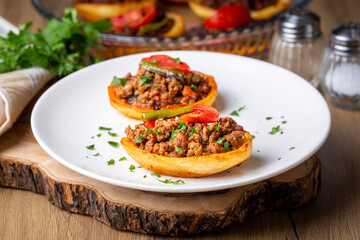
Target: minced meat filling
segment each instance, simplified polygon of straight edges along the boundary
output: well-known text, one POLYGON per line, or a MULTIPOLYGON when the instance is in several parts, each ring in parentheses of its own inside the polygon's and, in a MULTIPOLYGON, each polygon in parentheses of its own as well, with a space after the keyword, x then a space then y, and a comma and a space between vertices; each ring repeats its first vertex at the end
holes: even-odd
POLYGON ((210 124, 204 123, 197 123, 185 125, 180 120, 178 123, 176 119, 156 120, 154 129, 149 129, 141 124, 136 125, 134 129, 129 126, 125 131, 131 142, 141 149, 153 153, 165 156, 174 157, 181 157, 200 156, 226 152, 237 149, 245 142, 245 136, 243 127, 239 125, 230 117, 223 117, 225 118, 220 118, 218 122, 210 124))
POLYGON ((139 68, 137 75, 133 76, 129 73, 124 78, 128 80, 125 85, 117 85, 115 88, 115 93, 122 101, 137 107, 150 108, 155 110, 162 109, 168 106, 176 104, 187 104, 197 102, 205 98, 211 90, 210 86, 201 76, 191 72, 185 75, 184 79, 180 80, 168 77, 165 77, 159 74, 149 72, 149 71, 139 68), (184 94, 184 87, 191 91, 191 94, 184 94))

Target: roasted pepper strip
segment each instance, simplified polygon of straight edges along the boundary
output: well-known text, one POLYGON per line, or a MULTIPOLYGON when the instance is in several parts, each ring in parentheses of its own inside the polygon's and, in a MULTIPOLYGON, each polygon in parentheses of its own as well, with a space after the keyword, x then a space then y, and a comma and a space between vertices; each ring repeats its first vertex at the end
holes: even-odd
POLYGON ((168 77, 172 77, 178 79, 183 79, 183 78, 185 74, 181 72, 176 70, 168 69, 160 67, 155 63, 145 61, 141 61, 139 65, 142 68, 151 72, 153 72, 168 77))
POLYGON ((151 121, 159 119, 168 118, 178 116, 185 113, 191 112, 193 111, 193 107, 192 105, 188 105, 182 107, 170 109, 166 109, 155 111, 147 112, 143 112, 141 118, 141 120, 146 121, 151 121))
POLYGON ((140 27, 140 32, 144 33, 144 34, 149 32, 153 32, 163 27, 169 20, 169 19, 165 17, 161 21, 157 22, 150 23, 146 25, 140 27))

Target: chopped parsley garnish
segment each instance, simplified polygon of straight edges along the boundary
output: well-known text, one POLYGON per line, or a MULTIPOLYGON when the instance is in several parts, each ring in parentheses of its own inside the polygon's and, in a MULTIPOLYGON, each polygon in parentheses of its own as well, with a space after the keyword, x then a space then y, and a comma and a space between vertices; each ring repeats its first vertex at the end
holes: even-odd
POLYGON ((149 74, 147 75, 141 76, 139 85, 142 86, 144 84, 150 84, 150 81, 149 83, 148 78, 153 76, 155 74, 149 74))
POLYGON ((142 143, 142 142, 144 138, 143 136, 140 136, 134 140, 136 141, 134 142, 138 143, 142 143))
POLYGON ((285 124, 287 123, 287 121, 283 121, 280 123, 285 124))
POLYGON ((106 164, 110 165, 114 165, 115 164, 115 160, 114 159, 112 159, 106 162, 108 163, 106 164))
POLYGON ((279 157, 278 160, 281 160, 281 157, 279 157))
POLYGON ((109 131, 108 134, 113 137, 117 137, 118 135, 115 133, 113 133, 109 131))
POLYGON ((239 112, 245 109, 246 108, 245 104, 244 106, 239 108, 238 110, 239 112))
POLYGON ((177 63, 180 63, 181 62, 179 58, 172 58, 173 61, 177 63))
POLYGON ((251 135, 253 140, 254 138, 255 140, 255 135, 251 135))
POLYGON ((95 137, 93 136, 90 138, 93 139, 95 137))
POLYGON ((119 78, 115 76, 114 76, 112 81, 111 84, 114 85, 121 85, 123 86, 127 83, 128 79, 123 78, 119 78))
POLYGON ((166 184, 172 184, 177 185, 184 184, 186 183, 182 180, 179 180, 173 181, 170 179, 160 180, 162 179, 157 179, 158 181, 166 184))
POLYGON ((142 168, 142 166, 138 166, 137 168, 142 168))
POLYGON ((100 156, 100 153, 95 153, 97 154, 93 154, 93 156, 100 156))
POLYGON ((235 110, 234 111, 230 113, 230 115, 235 116, 239 116, 238 112, 235 110))
POLYGON ((93 144, 85 147, 90 150, 94 150, 95 145, 93 144))
POLYGON ((266 117, 266 120, 271 120, 273 118, 271 117, 266 117))
POLYGON ((153 172, 152 171, 151 176, 157 176, 155 177, 160 178, 162 176, 157 173, 153 172))
POLYGON ((127 160, 126 157, 124 157, 124 156, 120 158, 119 161, 122 161, 127 160))
POLYGON ((213 132, 210 134, 216 133, 214 132, 219 132, 220 126, 220 121, 219 123, 218 121, 217 126, 213 132))
POLYGON ((221 138, 215 141, 216 143, 221 144, 222 144, 225 139, 225 137, 221 138))
POLYGON ((198 91, 197 87, 193 84, 191 84, 190 87, 193 91, 197 93, 198 91))
POLYGON ((171 135, 169 139, 170 141, 174 139, 176 134, 179 133, 175 130, 172 130, 171 135))
POLYGON ((283 131, 281 131, 280 134, 283 134, 283 131))
POLYGON ((147 136, 150 132, 152 132, 151 128, 146 128, 143 124, 142 126, 146 131, 147 136))
POLYGON ((129 165, 131 166, 129 168, 130 172, 135 172, 133 171, 137 168, 133 165, 129 165))
POLYGON ((226 151, 230 151, 229 143, 230 142, 226 141, 223 146, 224 146, 224 147, 226 151))
POLYGON ((160 85, 156 86, 156 90, 157 90, 161 87, 159 86, 160 85))
POLYGON ((100 130, 104 130, 109 131, 113 129, 111 128, 109 128, 100 126, 99 129, 100 130))
POLYGON ((119 143, 117 142, 112 141, 108 141, 108 144, 112 146, 113 147, 118 147, 119 145, 119 143))
POLYGON ((153 131, 156 133, 154 134, 162 134, 162 131, 158 129, 153 131))
POLYGON ((184 124, 180 119, 178 122, 178 132, 183 131, 185 131, 187 128, 186 124, 184 124))
POLYGON ((290 147, 289 150, 291 150, 295 149, 295 147, 290 147))
POLYGON ((175 146, 175 150, 178 154, 182 154, 183 152, 183 148, 178 148, 180 147, 175 146))
POLYGON ((195 133, 196 129, 197 128, 193 127, 192 128, 190 131, 188 136, 190 137, 195 133))
POLYGON ((143 178, 146 178, 148 176, 144 175, 143 178))
POLYGON ((100 133, 96 135, 98 136, 96 137, 100 137, 101 135, 101 133, 100 133))
POLYGON ((271 131, 271 132, 268 133, 274 135, 274 134, 280 131, 280 125, 276 126, 278 127, 273 127, 271 131))

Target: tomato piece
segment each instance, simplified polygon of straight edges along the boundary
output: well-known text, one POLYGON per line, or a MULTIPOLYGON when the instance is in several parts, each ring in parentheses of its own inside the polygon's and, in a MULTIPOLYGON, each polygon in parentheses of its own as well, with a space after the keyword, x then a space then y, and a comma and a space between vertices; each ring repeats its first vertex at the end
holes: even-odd
POLYGON ((184 86, 182 93, 182 94, 184 97, 188 97, 197 96, 197 94, 192 88, 188 86, 184 86))
POLYGON ((114 17, 110 18, 110 22, 114 25, 113 29, 123 29, 126 25, 135 29, 139 29, 140 27, 152 22, 156 17, 157 13, 157 10, 155 5, 151 3, 152 4, 148 4, 141 8, 128 11, 121 15, 114 17))
POLYGON ((250 11, 246 7, 238 5, 232 5, 223 7, 217 9, 215 13, 212 16, 205 20, 204 25, 206 27, 215 29, 224 30, 231 28, 235 28, 246 24, 250 21, 250 11))
POLYGON ((193 104, 193 111, 190 113, 184 114, 179 117, 179 121, 180 120, 186 124, 191 123, 197 122, 204 123, 210 123, 218 121, 219 115, 218 111, 214 108, 210 106, 197 104, 193 104))
POLYGON ((152 56, 145 58, 144 58, 140 61, 152 62, 156 62, 157 65, 158 66, 162 68, 173 70, 176 70, 182 72, 186 74, 190 72, 190 68, 186 63, 182 62, 177 58, 178 59, 175 59, 169 56, 165 55, 152 55, 152 56))
POLYGON ((143 126, 147 128, 153 129, 155 126, 155 120, 153 121, 149 121, 143 122, 143 126))

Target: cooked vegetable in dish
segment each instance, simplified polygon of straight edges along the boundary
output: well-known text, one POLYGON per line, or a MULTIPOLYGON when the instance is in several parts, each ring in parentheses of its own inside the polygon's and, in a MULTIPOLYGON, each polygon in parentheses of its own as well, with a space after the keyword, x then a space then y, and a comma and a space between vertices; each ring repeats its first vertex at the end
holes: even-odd
POLYGON ((166 55, 156 55, 142 59, 139 65, 140 67, 136 75, 132 76, 130 73, 122 78, 115 77, 108 89, 111 105, 119 111, 130 117, 141 118, 142 112, 164 109, 170 106, 178 104, 200 104, 211 105, 215 100, 217 93, 217 87, 213 77, 195 71, 191 71, 189 66, 177 58, 172 58, 166 55))
POLYGON ((139 164, 148 169, 157 173, 180 177, 200 177, 214 174, 223 171, 241 163, 250 157, 252 150, 252 136, 246 131, 231 118, 227 117, 219 118, 219 114, 214 108, 203 105, 194 105, 192 112, 177 117, 145 122, 137 125, 133 128, 129 127, 125 130, 127 137, 122 139, 121 142, 124 148, 139 164), (192 118, 184 118, 185 115, 192 115, 192 118))

